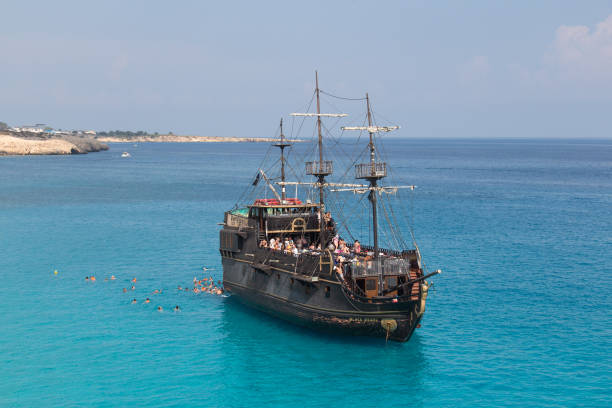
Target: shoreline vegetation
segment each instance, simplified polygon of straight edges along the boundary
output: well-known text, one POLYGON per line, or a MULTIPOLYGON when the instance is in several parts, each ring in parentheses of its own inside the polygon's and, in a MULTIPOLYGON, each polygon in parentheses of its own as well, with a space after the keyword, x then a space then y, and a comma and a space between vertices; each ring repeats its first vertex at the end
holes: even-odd
POLYGON ((176 135, 171 132, 165 134, 153 133, 149 133, 142 131, 133 132, 129 131, 101 131, 96 134, 95 139, 101 142, 108 143, 135 143, 133 142, 144 143, 150 142, 157 143, 184 143, 229 142, 272 142, 280 140, 275 138, 241 137, 196 136, 194 135, 176 135))
MULTIPOLYGON (((222 137, 200 136, 176 135, 161 135, 157 136, 143 136, 130 138, 116 137, 96 137, 95 139, 104 143, 149 143, 186 143, 229 142, 274 142, 280 140, 275 138, 257 138, 253 137, 249 138, 241 137, 222 137)), ((293 139, 292 142, 296 142, 293 139)))

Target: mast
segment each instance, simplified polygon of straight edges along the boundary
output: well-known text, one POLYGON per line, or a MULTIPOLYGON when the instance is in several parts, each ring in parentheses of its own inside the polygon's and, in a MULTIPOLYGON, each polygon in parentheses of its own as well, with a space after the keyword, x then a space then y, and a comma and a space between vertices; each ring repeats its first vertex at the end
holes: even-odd
POLYGON ((285 172, 285 164, 284 149, 287 147, 293 145, 290 143, 285 143, 285 137, 283 131, 283 121, 281 117, 280 122, 280 143, 274 144, 274 146, 279 147, 281 152, 281 179, 282 183, 280 183, 282 187, 281 194, 281 203, 286 203, 285 172))
POLYGON ((374 250, 374 258, 377 258, 379 253, 378 240, 377 204, 376 188, 377 184, 376 168, 375 153, 375 147, 373 139, 374 132, 372 130, 372 122, 370 105, 368 92, 366 94, 367 113, 368 121, 369 143, 371 168, 369 180, 371 189, 368 197, 371 203, 372 207, 373 238, 374 250))
MULTIPOLYGON (((370 159, 369 163, 356 164, 356 178, 368 180, 370 184, 368 188, 369 192, 368 197, 372 207, 372 218, 374 253, 374 258, 379 257, 378 234, 377 205, 377 192, 387 192, 388 188, 378 186, 378 180, 387 176, 386 163, 382 162, 376 162, 376 154, 374 140, 374 134, 378 132, 388 132, 398 129, 398 126, 374 126, 372 122, 372 117, 368 93, 366 93, 366 98, 368 126, 362 126, 342 127, 343 130, 358 130, 360 131, 367 130, 369 134, 369 141, 370 159)), ((403 188, 409 186, 396 186, 395 188, 403 188)))
MULTIPOLYGON (((318 175, 319 183, 320 209, 322 218, 325 212, 324 199, 324 195, 323 186, 325 174, 323 171, 323 150, 321 126, 320 105, 320 93, 318 81, 318 71, 315 71, 316 88, 317 110, 317 119, 318 139, 319 161, 319 170, 318 175)), ((323 222, 320 224, 323 225, 323 222)), ((323 243, 322 246, 323 249, 323 243)))
POLYGON ((323 161, 323 151, 322 128, 321 117, 344 117, 348 114, 321 113, 320 108, 320 91, 318 81, 318 72, 315 70, 315 80, 316 86, 315 90, 317 105, 317 109, 316 113, 292 113, 291 116, 317 117, 318 149, 318 161, 306 162, 306 174, 317 177, 317 186, 319 190, 319 208, 321 213, 320 232, 320 236, 321 248, 324 249, 327 243, 326 236, 325 208, 324 199, 325 176, 329 175, 333 173, 333 168, 332 161, 323 161))

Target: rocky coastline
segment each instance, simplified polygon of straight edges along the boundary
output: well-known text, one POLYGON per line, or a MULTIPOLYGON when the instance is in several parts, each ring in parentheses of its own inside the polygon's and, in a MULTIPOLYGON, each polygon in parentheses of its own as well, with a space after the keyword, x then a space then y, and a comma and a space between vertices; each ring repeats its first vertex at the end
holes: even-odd
POLYGON ((92 138, 65 137, 59 138, 21 137, 17 137, 8 133, 0 133, 0 156, 17 155, 58 155, 83 154, 105 150, 108 150, 108 145, 92 138))

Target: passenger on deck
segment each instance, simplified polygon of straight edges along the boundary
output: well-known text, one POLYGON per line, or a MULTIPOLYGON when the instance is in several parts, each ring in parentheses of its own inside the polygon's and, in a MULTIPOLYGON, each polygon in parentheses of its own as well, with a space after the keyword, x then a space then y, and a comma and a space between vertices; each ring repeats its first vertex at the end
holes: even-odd
POLYGON ((268 244, 266 240, 264 239, 265 240, 261 240, 261 243, 260 241, 259 247, 263 248, 267 248, 268 246, 268 244))
POLYGON ((345 280, 344 279, 344 277, 342 269, 342 264, 340 263, 336 265, 334 269, 340 278, 341 281, 345 280))
POLYGON ((330 223, 331 221, 331 214, 330 212, 326 212, 324 215, 324 219, 326 223, 330 223))
POLYGON ((350 253, 350 251, 348 247, 344 241, 341 241, 339 251, 340 249, 340 254, 345 255, 349 255, 350 253))
POLYGON ((361 253, 361 246, 359 241, 357 240, 355 240, 353 247, 353 251, 356 255, 361 253))

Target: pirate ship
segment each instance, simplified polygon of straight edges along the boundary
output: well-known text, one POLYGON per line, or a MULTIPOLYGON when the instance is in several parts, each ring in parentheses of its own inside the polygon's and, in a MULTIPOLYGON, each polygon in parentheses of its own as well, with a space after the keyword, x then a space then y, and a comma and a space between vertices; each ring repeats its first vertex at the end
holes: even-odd
POLYGON ((316 143, 302 173, 290 164, 287 153, 295 143, 285 137, 281 120, 280 137, 273 147, 280 150, 280 177, 274 177, 260 167, 249 192, 232 210, 225 212, 220 235, 220 252, 222 259, 224 288, 236 299, 252 307, 300 325, 354 335, 378 336, 397 341, 407 341, 423 317, 429 286, 427 279, 441 271, 427 273, 414 238, 409 246, 401 237, 402 223, 390 217, 386 197, 404 191, 414 191, 414 186, 403 185, 387 186, 382 183, 388 174, 387 163, 379 160, 377 134, 397 130, 398 126, 377 126, 374 122, 368 94, 359 100, 365 100, 367 124, 341 127, 340 132, 356 131, 368 135, 364 163, 351 162, 356 181, 340 177, 333 180, 334 164, 325 148, 323 119, 334 118, 338 121, 348 115, 341 113, 321 113, 321 93, 334 96, 319 89, 318 74, 313 97, 316 101, 316 112, 292 113, 291 117, 304 121, 314 117, 316 121, 316 143), (362 196, 368 200, 357 200, 367 208, 356 211, 358 219, 352 221, 342 201, 362 196), (368 226, 369 245, 361 245, 356 231, 368 226), (378 245, 381 233, 396 243, 395 247, 378 245), (295 180, 288 180, 287 170, 294 172, 295 180), (294 197, 288 197, 287 189, 295 190, 294 197), (306 190, 298 195, 298 186, 306 190), (380 225, 381 213, 386 222, 380 225), (333 198, 345 195, 338 201, 333 198))

